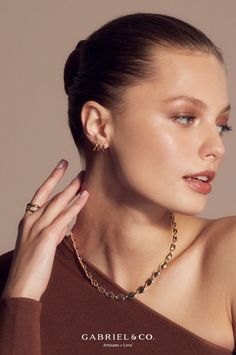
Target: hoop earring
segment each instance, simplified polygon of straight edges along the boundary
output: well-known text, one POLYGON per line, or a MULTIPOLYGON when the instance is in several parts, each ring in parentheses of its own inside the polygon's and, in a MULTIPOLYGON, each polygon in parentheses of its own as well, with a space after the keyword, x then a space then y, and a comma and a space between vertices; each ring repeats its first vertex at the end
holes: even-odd
POLYGON ((102 142, 97 143, 94 147, 93 150, 94 151, 104 151, 105 150, 104 143, 102 142))

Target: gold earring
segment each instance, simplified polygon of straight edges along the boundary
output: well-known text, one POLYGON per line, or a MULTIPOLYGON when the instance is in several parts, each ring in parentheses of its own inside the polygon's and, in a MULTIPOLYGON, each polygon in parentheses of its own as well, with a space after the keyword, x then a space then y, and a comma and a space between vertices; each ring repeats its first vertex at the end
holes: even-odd
POLYGON ((98 142, 100 143, 97 143, 93 149, 93 151, 102 151, 100 150, 104 151, 105 150, 104 143, 102 142, 98 142))

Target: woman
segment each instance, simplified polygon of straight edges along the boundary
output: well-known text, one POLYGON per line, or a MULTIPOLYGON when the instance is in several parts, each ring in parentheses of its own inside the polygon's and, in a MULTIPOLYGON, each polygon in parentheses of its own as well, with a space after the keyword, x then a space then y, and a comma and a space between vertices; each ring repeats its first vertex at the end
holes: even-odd
POLYGON ((115 353, 153 354, 232 354, 235 348, 236 304, 235 270, 233 266, 235 255, 235 216, 212 219, 196 217, 204 209, 214 179, 224 155, 223 134, 231 129, 228 123, 230 109, 224 62, 221 51, 199 30, 180 20, 164 15, 138 13, 121 17, 106 24, 79 43, 66 62, 64 75, 69 107, 68 111, 69 123, 73 138, 81 156, 84 170, 60 193, 49 199, 49 195, 64 175, 69 162, 62 160, 36 192, 20 223, 15 250, 1 256, 2 295, 1 300, 1 354, 104 354, 107 346, 112 354, 114 346, 121 348, 115 353), (68 225, 76 215, 76 222, 67 236, 68 225))

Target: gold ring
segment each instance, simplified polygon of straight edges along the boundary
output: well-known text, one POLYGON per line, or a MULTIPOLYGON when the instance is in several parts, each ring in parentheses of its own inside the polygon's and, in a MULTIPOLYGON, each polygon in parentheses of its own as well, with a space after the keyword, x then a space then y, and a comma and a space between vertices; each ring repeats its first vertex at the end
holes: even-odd
POLYGON ((39 205, 35 204, 34 204, 30 202, 31 203, 28 203, 26 207, 25 212, 29 211, 32 212, 36 212, 40 207, 39 205))

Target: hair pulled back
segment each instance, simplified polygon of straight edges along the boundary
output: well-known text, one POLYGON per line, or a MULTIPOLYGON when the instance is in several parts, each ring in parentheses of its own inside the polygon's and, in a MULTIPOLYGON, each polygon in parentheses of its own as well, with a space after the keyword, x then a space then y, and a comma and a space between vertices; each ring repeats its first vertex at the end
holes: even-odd
POLYGON ((217 57, 220 62, 224 62, 221 50, 202 32, 193 26, 179 19, 167 15, 148 13, 136 13, 117 18, 107 23, 94 32, 84 40, 80 41, 67 59, 64 70, 64 82, 65 90, 68 96, 68 111, 69 125, 73 138, 78 150, 83 158, 87 158, 92 145, 84 134, 83 128, 80 117, 81 110, 85 102, 89 100, 93 100, 110 109, 117 110, 122 107, 122 101, 124 89, 134 84, 138 81, 148 79, 152 73, 152 49, 164 47, 195 50, 212 54, 217 57))

